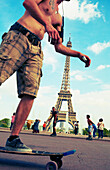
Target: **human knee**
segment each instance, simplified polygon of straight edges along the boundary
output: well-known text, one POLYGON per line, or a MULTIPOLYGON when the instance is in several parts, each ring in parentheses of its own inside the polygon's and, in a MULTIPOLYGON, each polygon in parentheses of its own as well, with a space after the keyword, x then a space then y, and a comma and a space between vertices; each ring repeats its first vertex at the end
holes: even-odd
POLYGON ((30 100, 34 100, 36 98, 34 96, 26 94, 23 94, 21 97, 22 101, 24 99, 30 100))

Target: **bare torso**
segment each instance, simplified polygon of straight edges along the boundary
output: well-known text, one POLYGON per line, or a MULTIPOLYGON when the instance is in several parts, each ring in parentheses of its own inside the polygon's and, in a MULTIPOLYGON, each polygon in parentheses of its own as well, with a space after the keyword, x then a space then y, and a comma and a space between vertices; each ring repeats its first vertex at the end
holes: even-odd
MULTIPOLYGON (((35 34, 42 40, 44 36, 45 32, 45 27, 30 15, 30 13, 26 10, 24 14, 17 22, 18 22, 26 28, 35 34)), ((59 14, 55 14, 55 13, 58 8, 58 4, 57 6, 56 0, 52 1, 53 0, 45 0, 47 1, 43 1, 38 4, 39 7, 41 12, 46 16, 47 20, 48 20, 53 24, 55 25, 56 23, 58 26, 58 22, 62 21, 57 18, 59 18, 59 14)), ((60 17, 61 19, 61 16, 60 17)))

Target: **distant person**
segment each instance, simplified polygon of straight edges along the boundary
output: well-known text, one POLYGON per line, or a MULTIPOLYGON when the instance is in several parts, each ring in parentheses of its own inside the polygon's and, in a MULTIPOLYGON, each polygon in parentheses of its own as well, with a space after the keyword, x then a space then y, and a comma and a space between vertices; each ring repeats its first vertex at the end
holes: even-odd
POLYGON ((49 121, 53 118, 54 118, 53 123, 53 133, 49 136, 56 136, 57 135, 56 132, 56 127, 57 117, 57 113, 59 112, 55 111, 55 107, 52 107, 52 116, 49 120, 49 121))
POLYGON ((100 120, 99 118, 99 121, 97 125, 98 127, 98 138, 103 138, 103 135, 104 125, 102 117, 100 120))
POLYGON ((36 119, 33 126, 33 133, 39 133, 39 123, 42 121, 37 119, 36 119))
POLYGON ((88 115, 86 116, 88 125, 88 131, 89 135, 87 139, 88 140, 92 140, 92 134, 91 136, 92 130, 92 125, 94 124, 90 119, 90 115, 88 115))
POLYGON ((93 129, 93 136, 95 139, 96 135, 97 128, 95 124, 92 125, 93 129))
POLYGON ((27 120, 27 125, 28 131, 31 127, 31 124, 35 121, 31 120, 27 120))
POLYGON ((78 120, 75 124, 75 135, 79 134, 78 133, 79 127, 79 122, 78 120))
POLYGON ((44 122, 43 125, 43 131, 47 130, 46 129, 46 122, 44 122))
POLYGON ((15 119, 15 114, 14 112, 11 120, 11 122, 10 131, 12 129, 15 119))

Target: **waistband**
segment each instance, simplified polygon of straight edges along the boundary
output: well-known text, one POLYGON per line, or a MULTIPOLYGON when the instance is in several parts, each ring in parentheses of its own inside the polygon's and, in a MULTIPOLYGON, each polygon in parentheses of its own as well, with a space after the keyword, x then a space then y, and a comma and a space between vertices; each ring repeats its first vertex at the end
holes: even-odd
POLYGON ((33 33, 23 26, 17 22, 13 25, 12 25, 10 29, 9 30, 9 31, 14 30, 16 30, 20 32, 28 38, 28 39, 32 44, 33 45, 38 46, 36 45, 41 45, 41 41, 40 43, 41 40, 38 36, 33 33))

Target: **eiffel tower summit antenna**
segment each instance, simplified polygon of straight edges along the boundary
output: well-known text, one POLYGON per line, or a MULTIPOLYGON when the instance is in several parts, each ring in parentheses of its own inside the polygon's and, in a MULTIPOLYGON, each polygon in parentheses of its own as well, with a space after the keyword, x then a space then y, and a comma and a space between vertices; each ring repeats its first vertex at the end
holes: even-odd
MULTIPOLYGON (((74 112, 71 99, 72 95, 70 91, 70 56, 66 56, 65 66, 64 67, 63 78, 62 80, 60 92, 58 94, 58 98, 55 106, 57 113, 58 111, 57 117, 58 115, 58 121, 56 122, 62 122, 62 121, 66 122, 66 117, 67 111, 61 111, 62 102, 65 101, 67 102, 68 108, 68 122, 74 129, 74 124, 77 120, 76 119, 76 112, 74 112)), ((67 47, 70 48, 72 47, 71 38, 69 35, 69 41, 67 43, 67 47)), ((49 122, 46 127, 46 130, 49 130, 51 122, 49 122)), ((47 123, 48 121, 52 115, 52 111, 51 110, 49 118, 47 119, 47 123)))

